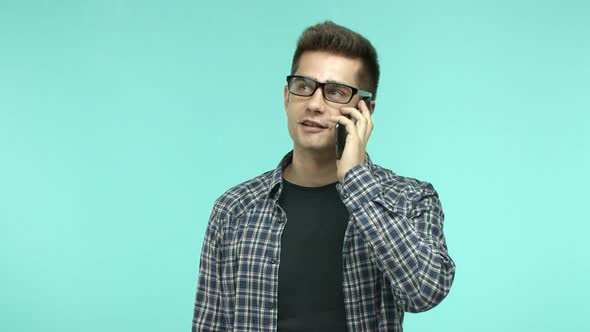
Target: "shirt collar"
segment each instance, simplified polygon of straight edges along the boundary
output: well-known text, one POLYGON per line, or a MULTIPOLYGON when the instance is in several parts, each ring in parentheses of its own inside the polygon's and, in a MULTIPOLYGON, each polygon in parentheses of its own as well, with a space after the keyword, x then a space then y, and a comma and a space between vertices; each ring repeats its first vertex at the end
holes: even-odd
POLYGON ((293 150, 289 151, 281 160, 277 166, 272 173, 270 186, 268 188, 268 197, 274 200, 278 199, 279 196, 282 189, 283 171, 292 161, 293 154, 293 150))
MULTIPOLYGON (((293 150, 290 150, 281 160, 277 166, 271 174, 270 183, 267 193, 269 199, 277 200, 279 196, 282 189, 283 171, 292 161, 293 154, 293 150)), ((364 163, 372 174, 374 164, 373 164, 368 153, 366 153, 364 163)))

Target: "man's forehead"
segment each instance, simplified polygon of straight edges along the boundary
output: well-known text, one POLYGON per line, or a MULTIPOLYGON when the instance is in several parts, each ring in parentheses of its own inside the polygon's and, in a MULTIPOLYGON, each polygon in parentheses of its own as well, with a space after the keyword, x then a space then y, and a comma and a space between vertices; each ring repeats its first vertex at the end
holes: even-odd
POLYGON ((337 54, 321 51, 306 51, 301 56, 297 67, 296 74, 308 77, 321 82, 328 82, 343 83, 351 85, 358 85, 358 72, 362 66, 361 59, 352 58, 337 54))

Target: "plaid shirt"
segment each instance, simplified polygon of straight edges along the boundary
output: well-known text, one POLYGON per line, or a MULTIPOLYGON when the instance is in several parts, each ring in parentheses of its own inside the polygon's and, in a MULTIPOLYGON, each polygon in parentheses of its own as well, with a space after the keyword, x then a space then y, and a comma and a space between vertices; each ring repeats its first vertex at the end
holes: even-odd
MULTIPOLYGON (((455 266, 448 254, 443 233, 443 213, 438 196, 431 184, 400 176, 371 162, 367 155, 366 162, 351 169, 337 188, 350 215, 343 246, 343 287, 348 331, 401 331, 404 312, 421 312, 436 306, 449 292, 454 276, 455 266)), ((193 320, 193 331, 277 331, 277 297, 281 235, 287 221, 278 201, 282 186, 282 170, 292 161, 292 152, 285 156, 277 168, 228 190, 215 203, 208 225, 202 249, 193 320)))

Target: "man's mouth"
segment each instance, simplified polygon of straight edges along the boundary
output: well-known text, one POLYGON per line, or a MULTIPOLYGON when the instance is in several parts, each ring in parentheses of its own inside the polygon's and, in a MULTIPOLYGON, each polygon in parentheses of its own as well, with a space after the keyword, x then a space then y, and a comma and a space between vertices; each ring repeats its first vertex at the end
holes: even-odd
POLYGON ((308 120, 305 120, 301 122, 301 124, 307 127, 313 127, 320 128, 324 129, 328 127, 316 122, 308 120))

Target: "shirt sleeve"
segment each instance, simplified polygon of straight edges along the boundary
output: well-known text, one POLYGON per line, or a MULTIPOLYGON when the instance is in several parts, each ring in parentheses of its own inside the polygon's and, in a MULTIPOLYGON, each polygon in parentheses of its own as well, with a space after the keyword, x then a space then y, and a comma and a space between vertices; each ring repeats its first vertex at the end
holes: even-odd
POLYGON ((386 184, 381 184, 369 170, 365 163, 354 167, 347 173, 341 187, 341 193, 344 203, 351 212, 353 219, 371 250, 371 256, 374 262, 390 281, 398 304, 409 312, 417 312, 429 310, 441 302, 448 293, 454 279, 455 265, 448 253, 443 233, 443 224, 444 216, 438 195, 431 184, 414 180, 402 186, 394 186, 393 180, 386 184))
POLYGON ((219 218, 214 207, 207 227, 201 252, 200 261, 199 274, 195 299, 193 320, 192 327, 192 332, 217 331, 224 331, 229 330, 226 326, 223 314, 220 278, 220 269, 221 255, 218 246, 218 226, 219 218))

